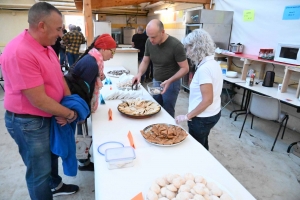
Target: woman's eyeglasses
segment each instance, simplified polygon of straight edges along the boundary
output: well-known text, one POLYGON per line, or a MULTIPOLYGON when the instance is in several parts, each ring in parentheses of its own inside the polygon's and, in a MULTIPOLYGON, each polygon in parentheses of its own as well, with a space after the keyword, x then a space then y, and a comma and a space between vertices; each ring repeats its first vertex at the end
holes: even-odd
POLYGON ((107 49, 111 51, 112 55, 116 54, 114 53, 116 52, 111 49, 107 49))

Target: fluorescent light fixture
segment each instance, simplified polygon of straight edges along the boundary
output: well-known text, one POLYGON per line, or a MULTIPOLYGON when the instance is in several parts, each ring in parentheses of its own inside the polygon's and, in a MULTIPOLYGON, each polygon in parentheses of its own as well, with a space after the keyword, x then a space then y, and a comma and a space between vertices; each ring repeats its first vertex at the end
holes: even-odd
POLYGON ((155 10, 154 13, 156 14, 160 14, 165 13, 169 11, 168 8, 163 8, 165 9, 155 10))

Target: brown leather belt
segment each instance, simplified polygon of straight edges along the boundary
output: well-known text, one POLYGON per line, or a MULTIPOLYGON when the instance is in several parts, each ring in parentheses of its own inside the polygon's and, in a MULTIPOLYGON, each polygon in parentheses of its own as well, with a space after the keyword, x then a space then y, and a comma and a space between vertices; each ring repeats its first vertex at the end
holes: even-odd
POLYGON ((40 118, 43 116, 39 116, 27 114, 19 114, 11 112, 7 110, 6 113, 11 116, 15 115, 14 116, 16 117, 21 118, 40 118))

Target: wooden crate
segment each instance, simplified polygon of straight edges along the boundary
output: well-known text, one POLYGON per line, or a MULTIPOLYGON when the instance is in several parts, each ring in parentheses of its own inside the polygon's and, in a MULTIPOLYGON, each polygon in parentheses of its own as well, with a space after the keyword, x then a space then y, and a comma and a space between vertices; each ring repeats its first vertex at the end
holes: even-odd
POLYGON ((106 21, 106 15, 104 14, 96 14, 96 21, 106 21))

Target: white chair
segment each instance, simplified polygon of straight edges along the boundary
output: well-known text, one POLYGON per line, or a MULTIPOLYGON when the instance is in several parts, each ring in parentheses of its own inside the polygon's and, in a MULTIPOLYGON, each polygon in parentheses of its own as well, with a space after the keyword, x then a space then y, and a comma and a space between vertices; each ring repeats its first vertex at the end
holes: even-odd
POLYGON ((284 127, 282 137, 282 139, 286 128, 287 120, 288 122, 289 116, 285 113, 281 112, 281 104, 279 100, 273 98, 252 93, 250 101, 244 121, 241 130, 239 137, 240 138, 243 131, 244 125, 248 115, 250 112, 252 115, 251 128, 252 130, 253 120, 254 116, 256 116, 263 119, 275 121, 278 121, 280 124, 277 134, 272 147, 271 150, 272 152, 280 132, 280 131, 283 125, 284 127))

